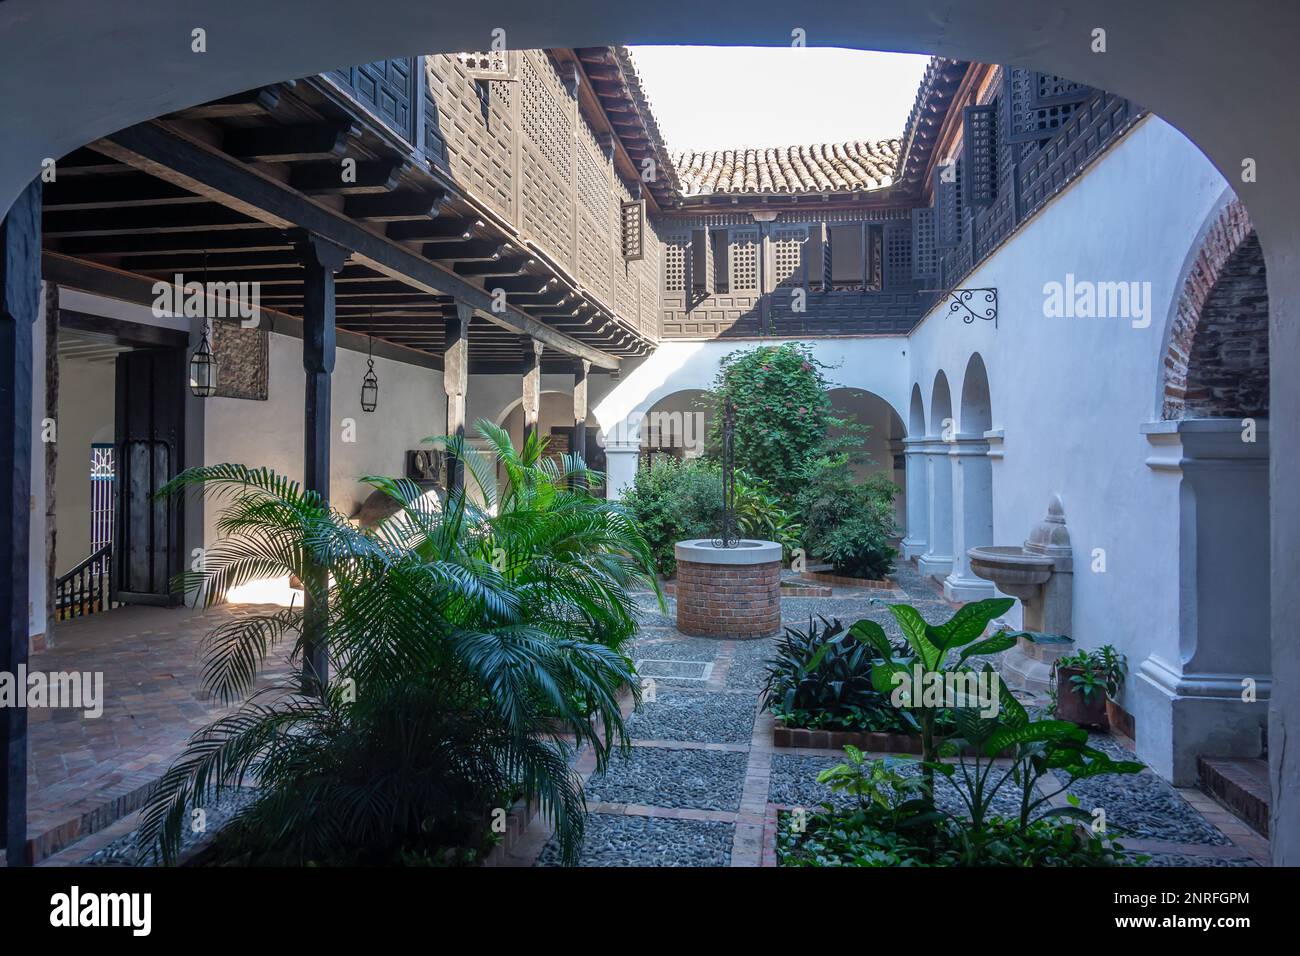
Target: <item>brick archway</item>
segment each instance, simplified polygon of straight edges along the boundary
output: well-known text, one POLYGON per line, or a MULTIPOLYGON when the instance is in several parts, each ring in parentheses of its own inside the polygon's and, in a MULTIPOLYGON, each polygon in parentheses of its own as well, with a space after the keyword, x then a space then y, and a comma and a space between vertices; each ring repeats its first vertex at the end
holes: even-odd
POLYGON ((1229 201, 1207 232, 1184 280, 1163 361, 1162 419, 1171 420, 1195 417, 1266 417, 1268 412, 1268 300, 1263 252, 1249 216, 1239 200, 1229 201))

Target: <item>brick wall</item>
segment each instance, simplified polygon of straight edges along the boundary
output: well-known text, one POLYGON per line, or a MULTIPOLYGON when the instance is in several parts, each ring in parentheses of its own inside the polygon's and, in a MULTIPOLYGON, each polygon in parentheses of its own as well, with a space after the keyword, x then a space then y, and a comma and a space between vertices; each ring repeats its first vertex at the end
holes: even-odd
POLYGON ((777 633, 781 627, 780 604, 780 562, 752 565, 726 566, 679 561, 677 565, 677 628, 688 635, 727 638, 759 638, 777 633))
POLYGON ((1179 301, 1164 362, 1165 374, 1163 417, 1170 420, 1197 417, 1266 417, 1268 413, 1268 302, 1263 251, 1243 206, 1234 199, 1210 228, 1188 273, 1179 301))

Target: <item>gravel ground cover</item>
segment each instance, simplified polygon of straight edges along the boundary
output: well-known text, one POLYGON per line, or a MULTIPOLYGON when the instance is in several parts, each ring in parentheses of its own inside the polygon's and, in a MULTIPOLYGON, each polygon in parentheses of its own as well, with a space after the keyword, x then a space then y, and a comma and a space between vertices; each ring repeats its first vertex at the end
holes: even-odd
MULTIPOLYGON (((587 816, 580 866, 720 867, 729 865, 735 825, 728 823, 593 813, 587 816)), ((538 866, 558 866, 559 858, 555 845, 549 842, 538 859, 538 866)))
POLYGON ((1259 865, 1247 857, 1227 859, 1167 853, 1148 854, 1151 858, 1146 865, 1150 867, 1249 867, 1259 865))
POLYGON ((697 691, 659 690, 652 701, 645 698, 628 722, 629 736, 642 740, 668 740, 706 743, 746 743, 752 738, 757 702, 756 696, 750 694, 697 691))
MULTIPOLYGON (((255 791, 250 788, 240 788, 226 791, 205 809, 206 815, 204 832, 195 833, 188 826, 182 833, 182 853, 218 831, 241 809, 252 801, 255 791)), ((133 830, 84 858, 79 865, 128 867, 137 865, 136 840, 138 831, 133 830)), ((152 866, 158 863, 152 856, 140 865, 152 866)))
POLYGON ((747 753, 687 749, 679 750, 651 747, 636 747, 626 756, 612 757, 605 773, 593 774, 586 787, 587 803, 605 802, 650 805, 662 807, 738 811, 747 763, 747 753))
POLYGON ((1185 844, 1227 845, 1231 842, 1216 828, 1210 824, 1167 783, 1148 769, 1137 775, 1110 775, 1077 781, 1068 791, 1078 797, 1083 808, 1090 811, 1099 807, 1105 809, 1107 826, 1122 841, 1124 837, 1162 840, 1185 844))

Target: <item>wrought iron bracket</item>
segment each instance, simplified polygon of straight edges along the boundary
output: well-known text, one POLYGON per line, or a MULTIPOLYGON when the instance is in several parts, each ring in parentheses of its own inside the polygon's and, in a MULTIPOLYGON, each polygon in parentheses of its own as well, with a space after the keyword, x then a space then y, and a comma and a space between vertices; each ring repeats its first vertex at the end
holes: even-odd
POLYGON ((977 319, 993 322, 997 329, 998 307, 998 290, 994 288, 956 288, 946 292, 949 300, 949 314, 961 314, 964 324, 971 324, 977 319), (973 307, 970 303, 980 297, 973 307))
POLYGON ((998 309, 998 290, 994 288, 954 288, 949 290, 929 289, 920 291, 941 293, 948 300, 949 314, 959 314, 965 324, 971 324, 977 319, 993 322, 997 329, 998 309))

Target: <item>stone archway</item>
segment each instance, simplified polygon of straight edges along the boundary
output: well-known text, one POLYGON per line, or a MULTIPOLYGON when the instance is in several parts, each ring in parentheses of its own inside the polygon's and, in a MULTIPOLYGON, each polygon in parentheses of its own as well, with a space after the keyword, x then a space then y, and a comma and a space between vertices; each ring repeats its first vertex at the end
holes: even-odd
POLYGON ((926 552, 919 557, 918 568, 924 574, 941 580, 952 571, 953 555, 953 492, 950 447, 955 431, 950 390, 947 378, 943 371, 938 371, 932 387, 930 414, 925 449, 929 495, 928 522, 929 534, 926 552))
POLYGON ((968 548, 993 545, 993 512, 992 465, 986 433, 992 429, 992 406, 987 371, 981 354, 973 353, 963 375, 957 432, 953 439, 949 453, 952 462, 953 538, 954 544, 952 570, 944 581, 944 595, 950 601, 967 601, 993 597, 995 592, 992 583, 974 575, 970 570, 967 555, 968 548))
POLYGON ((1139 754, 1173 783, 1188 786, 1198 781, 1198 757, 1260 757, 1263 753, 1274 667, 1268 639, 1270 595, 1269 470, 1269 301, 1262 247, 1242 204, 1233 199, 1216 215, 1188 264, 1177 304, 1171 317, 1163 363, 1162 420, 1147 427, 1150 440, 1175 452, 1178 502, 1178 649, 1176 661, 1152 653, 1137 668, 1137 741, 1139 754))
MULTIPOLYGON (((792 20, 787 5, 752 3, 739 21, 729 10, 670 0, 647 10, 582 0, 561 10, 509 0, 491 5, 457 5, 399 0, 360 5, 331 2, 212 6, 193 0, 142 0, 114 7, 84 0, 8 0, 0 28, 0 60, 14 77, 42 76, 44 83, 6 83, 0 93, 0 115, 6 116, 7 148, 0 155, 0 208, 5 208, 39 169, 42 158, 58 156, 99 136, 164 113, 282 79, 415 51, 481 48, 495 25, 506 24, 513 47, 640 41, 788 45, 792 20), (196 57, 189 36, 197 24, 212 38, 214 54, 196 57), (51 75, 50 62, 66 67, 51 75)), ((1273 266, 1271 301, 1277 315, 1294 317, 1300 307, 1300 272, 1291 267, 1300 257, 1300 179, 1284 174, 1300 144, 1300 126, 1277 119, 1295 113, 1300 93, 1292 78, 1292 40, 1300 23, 1300 9, 1287 4, 1244 19, 1232 5, 1210 0, 1156 0, 1142 5, 1110 0, 1070 9, 1021 0, 954 3, 949 0, 923 0, 909 5, 861 3, 846 16, 842 5, 801 10, 798 27, 817 45, 934 52, 1053 71, 1135 99, 1183 129, 1248 198, 1273 266), (1107 55, 1094 54, 1089 35, 1100 27, 1119 45, 1107 55)), ((1288 691, 1274 702, 1274 740, 1300 734, 1300 594, 1289 586, 1300 574, 1300 501, 1277 493, 1271 504, 1273 673, 1288 691)), ((1275 749, 1273 843, 1277 862, 1300 862, 1300 818, 1293 806, 1300 783, 1300 752, 1275 749)), ((1300 431, 1290 427, 1277 433, 1271 467, 1274 488, 1290 488, 1300 467, 1300 431)), ((1287 421, 1300 409, 1300 375, 1276 374, 1270 385, 1272 407, 1287 421)), ((1272 354, 1289 364, 1300 351, 1300 323, 1273 322, 1272 354)))
POLYGON ((904 561, 919 558, 927 550, 929 533, 929 488, 926 452, 926 421, 924 403, 919 384, 913 384, 909 405, 908 434, 904 444, 906 450, 907 504, 906 535, 900 545, 904 561))
POLYGON ((1268 412, 1268 289, 1263 249, 1244 206, 1235 198, 1224 207, 1206 234, 1186 276, 1172 320, 1163 362, 1163 419, 1238 417, 1266 417, 1268 412))

